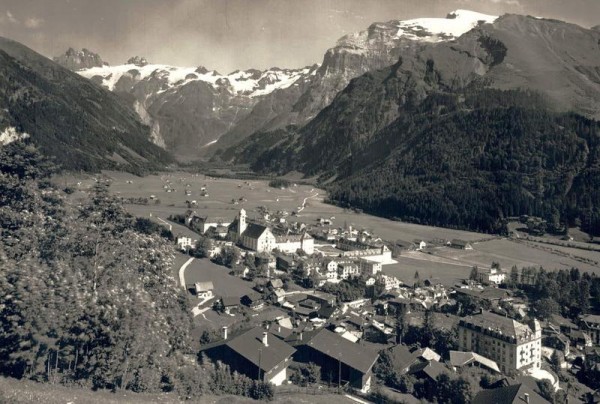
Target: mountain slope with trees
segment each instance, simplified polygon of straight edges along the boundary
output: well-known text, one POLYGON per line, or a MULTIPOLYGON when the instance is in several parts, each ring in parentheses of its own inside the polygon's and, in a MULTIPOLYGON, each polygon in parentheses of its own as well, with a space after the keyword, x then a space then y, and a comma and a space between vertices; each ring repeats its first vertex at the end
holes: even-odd
POLYGON ((150 129, 141 123, 136 112, 117 96, 12 40, 0 38, 0 129, 15 128, 18 133, 26 133, 44 154, 56 157, 57 162, 69 169, 97 170, 105 168, 119 168, 136 172, 160 166, 171 161, 168 153, 150 142, 150 129))
POLYGON ((220 154, 221 159, 250 164, 255 170, 284 173, 295 169, 309 175, 319 175, 323 183, 330 184, 331 199, 342 204, 359 207, 377 214, 430 224, 496 232, 505 230, 502 219, 512 215, 529 214, 542 216, 554 223, 580 224, 595 235, 598 231, 600 196, 597 192, 598 142, 596 117, 600 100, 600 82, 597 69, 600 64, 600 33, 562 22, 507 14, 491 24, 481 25, 454 41, 425 47, 419 52, 403 55, 397 63, 385 69, 368 73, 354 80, 316 117, 303 128, 290 127, 277 132, 259 133, 220 154))

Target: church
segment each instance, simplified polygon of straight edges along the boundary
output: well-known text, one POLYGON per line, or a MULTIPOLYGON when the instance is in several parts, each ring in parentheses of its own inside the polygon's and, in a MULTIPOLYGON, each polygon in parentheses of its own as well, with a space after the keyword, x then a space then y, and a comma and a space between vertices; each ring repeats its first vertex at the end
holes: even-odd
POLYGON ((269 227, 261 224, 253 223, 248 223, 246 210, 241 209, 237 217, 229 226, 228 237, 233 241, 245 248, 258 252, 270 252, 276 249, 281 251, 290 253, 295 252, 299 249, 303 250, 306 254, 310 255, 314 253, 314 240, 309 234, 277 236, 273 234, 269 227))

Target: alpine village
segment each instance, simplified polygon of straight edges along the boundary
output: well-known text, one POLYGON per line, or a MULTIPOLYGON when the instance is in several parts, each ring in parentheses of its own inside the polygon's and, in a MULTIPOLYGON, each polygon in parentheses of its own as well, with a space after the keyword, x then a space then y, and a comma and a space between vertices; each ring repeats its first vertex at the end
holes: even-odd
MULTIPOLYGON (((474 403, 479 404, 600 403, 600 28, 523 13, 488 14, 460 9, 441 16, 436 13, 406 20, 390 14, 385 22, 362 21, 358 32, 339 31, 323 57, 307 67, 236 70, 227 74, 201 66, 177 67, 137 56, 114 66, 87 48, 48 58, 33 46, 0 36, 0 403, 252 403, 474 403)), ((45 26, 0 7, 2 36, 18 28, 41 29, 45 26)))

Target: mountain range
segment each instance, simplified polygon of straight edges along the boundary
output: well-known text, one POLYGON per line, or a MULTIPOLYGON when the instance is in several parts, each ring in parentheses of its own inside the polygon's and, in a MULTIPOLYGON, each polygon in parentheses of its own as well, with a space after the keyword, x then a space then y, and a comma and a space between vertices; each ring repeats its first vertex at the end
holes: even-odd
MULTIPOLYGON (((561 21, 518 15, 491 16, 459 9, 444 18, 428 18, 372 24, 367 30, 342 37, 324 56, 322 63, 299 69, 244 70, 225 74, 202 67, 179 67, 153 64, 141 57, 132 57, 124 65, 110 66, 92 51, 70 51, 55 60, 78 74, 71 74, 46 59, 29 68, 42 76, 49 69, 62 78, 58 84, 74 104, 99 121, 97 104, 115 121, 110 130, 118 132, 96 158, 123 163, 123 145, 127 140, 141 151, 127 145, 126 150, 153 156, 152 161, 168 161, 167 150, 180 160, 209 156, 214 160, 248 165, 257 172, 284 174, 293 170, 318 179, 334 202, 364 209, 380 215, 431 224, 497 232, 505 232, 505 217, 525 214, 543 216, 557 232, 566 225, 580 225, 593 234, 600 233, 600 160, 597 121, 600 117, 600 32, 561 21), (84 86, 84 102, 79 101, 78 85, 84 86), (67 89, 62 82, 74 84, 67 89)), ((28 128, 10 123, 0 137, 12 140, 28 128)), ((71 150, 92 150, 75 146, 71 150)))
MULTIPOLYGON (((150 64, 141 67, 130 64, 73 69, 83 76, 127 98, 132 104, 146 123, 153 127, 154 142, 181 157, 196 157, 200 154, 206 155, 234 144, 256 132, 282 128, 288 125, 303 125, 316 116, 352 79, 372 70, 386 67, 396 62, 400 55, 415 52, 425 45, 453 40, 482 22, 490 22, 498 17, 458 9, 444 18, 426 18, 373 24, 366 30, 344 36, 324 56, 322 63, 300 69, 278 69, 237 71, 226 75, 201 67, 179 67, 150 64)), ((62 56, 54 60, 64 60, 62 56)))

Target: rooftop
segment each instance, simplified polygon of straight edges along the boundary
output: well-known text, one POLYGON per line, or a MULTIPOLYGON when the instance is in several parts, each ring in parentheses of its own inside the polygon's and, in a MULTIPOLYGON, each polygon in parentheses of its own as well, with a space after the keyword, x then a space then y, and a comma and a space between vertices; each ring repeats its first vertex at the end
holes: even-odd
POLYGON ((478 393, 472 401, 472 404, 509 404, 518 403, 522 404, 526 402, 526 393, 528 396, 529 404, 546 404, 549 402, 543 398, 526 385, 522 384, 517 384, 490 390, 483 390, 478 393))
POLYGON ((265 330, 261 327, 256 327, 241 335, 231 340, 227 344, 230 348, 266 372, 272 369, 295 352, 295 349, 285 342, 265 330), (264 332, 267 332, 268 346, 265 346, 262 341, 264 332))
POLYGON ((466 317, 460 320, 465 323, 495 332, 504 336, 510 337, 518 339, 526 336, 532 333, 530 327, 515 320, 508 317, 501 316, 490 312, 485 311, 480 314, 466 317))
POLYGON ((331 331, 324 329, 312 338, 312 340, 306 345, 342 363, 363 373, 367 373, 371 369, 378 357, 378 353, 367 348, 351 342, 345 339, 331 331))

